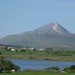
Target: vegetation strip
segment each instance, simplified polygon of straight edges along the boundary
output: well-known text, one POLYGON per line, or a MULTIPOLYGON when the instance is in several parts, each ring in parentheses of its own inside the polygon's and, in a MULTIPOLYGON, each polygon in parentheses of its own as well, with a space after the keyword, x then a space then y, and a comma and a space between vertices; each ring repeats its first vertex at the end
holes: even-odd
POLYGON ((7 58, 21 59, 29 59, 42 60, 50 60, 63 61, 75 61, 75 50, 71 50, 57 49, 50 49, 42 50, 38 50, 38 48, 32 50, 22 49, 20 48, 19 52, 17 49, 14 51, 9 50, 11 49, 6 49, 6 47, 2 49, 0 49, 0 56, 3 56, 7 58))
POLYGON ((75 73, 50 73, 44 72, 46 73, 38 72, 17 72, 15 73, 0 73, 0 75, 75 75, 75 73))

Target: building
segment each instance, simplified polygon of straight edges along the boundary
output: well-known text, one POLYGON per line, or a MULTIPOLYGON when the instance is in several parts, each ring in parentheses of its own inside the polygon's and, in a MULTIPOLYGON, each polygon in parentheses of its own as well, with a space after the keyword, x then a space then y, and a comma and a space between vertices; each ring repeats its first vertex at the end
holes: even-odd
POLYGON ((15 49, 11 49, 11 51, 15 51, 15 49))

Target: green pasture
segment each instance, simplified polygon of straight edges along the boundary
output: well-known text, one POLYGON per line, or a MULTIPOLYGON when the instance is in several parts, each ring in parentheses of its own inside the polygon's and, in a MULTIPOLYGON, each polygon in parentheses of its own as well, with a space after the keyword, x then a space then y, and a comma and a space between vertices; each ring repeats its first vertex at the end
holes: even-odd
POLYGON ((33 54, 38 54, 51 55, 61 55, 59 56, 67 55, 65 56, 70 55, 75 55, 75 50, 58 50, 52 49, 54 50, 48 50, 38 51, 40 50, 33 51, 29 50, 25 50, 25 52, 23 52, 17 51, 19 52, 13 51, 6 51, 0 50, 1 53, 2 51, 2 54, 22 54, 26 53, 30 54, 28 53, 33 54))
POLYGON ((17 51, 12 51, 8 50, 10 51, 4 50, 0 50, 0 52, 2 52, 2 54, 0 54, 0 56, 3 56, 7 58, 21 59, 29 59, 42 60, 50 60, 63 61, 75 61, 75 50, 70 50, 56 49, 51 49, 47 50, 42 50, 44 51, 37 50, 33 51, 29 50, 25 50, 25 52, 17 51))
POLYGON ((75 75, 75 73, 54 73, 42 72, 16 72, 14 73, 0 73, 0 75, 75 75))

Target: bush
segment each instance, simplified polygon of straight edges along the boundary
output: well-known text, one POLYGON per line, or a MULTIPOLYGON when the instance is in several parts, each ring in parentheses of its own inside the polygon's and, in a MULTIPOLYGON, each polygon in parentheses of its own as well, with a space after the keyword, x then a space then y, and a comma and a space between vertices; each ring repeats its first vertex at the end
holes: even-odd
POLYGON ((11 73, 11 70, 6 70, 3 72, 7 73, 11 73))
POLYGON ((7 46, 6 45, 5 50, 7 50, 7 46))
POLYGON ((70 66, 70 70, 75 70, 75 65, 71 65, 73 66, 70 66))
POLYGON ((15 51, 18 52, 17 48, 15 51))
POLYGON ((31 54, 33 53, 28 53, 31 54))
POLYGON ((55 66, 57 67, 54 66, 52 67, 47 68, 45 69, 56 70, 60 70, 59 67, 55 66))
POLYGON ((23 49, 19 51, 23 52, 27 52, 26 51, 25 49, 23 49))
POLYGON ((33 51, 36 51, 37 53, 37 51, 34 47, 33 51))
POLYGON ((30 55, 29 59, 33 59, 32 55, 31 57, 30 55))
POLYGON ((73 65, 69 67, 65 67, 63 70, 63 71, 74 70, 75 70, 75 65, 73 65))
POLYGON ((3 59, 5 58, 1 56, 0 59, 0 73, 4 70, 11 71, 12 69, 19 70, 20 67, 16 65, 14 65, 11 61, 3 59))
POLYGON ((63 70, 63 71, 67 71, 71 69, 69 67, 65 67, 63 70))
POLYGON ((3 52, 0 52, 0 56, 2 53, 3 52))
POLYGON ((13 68, 14 69, 17 71, 20 67, 16 65, 14 65, 13 68))

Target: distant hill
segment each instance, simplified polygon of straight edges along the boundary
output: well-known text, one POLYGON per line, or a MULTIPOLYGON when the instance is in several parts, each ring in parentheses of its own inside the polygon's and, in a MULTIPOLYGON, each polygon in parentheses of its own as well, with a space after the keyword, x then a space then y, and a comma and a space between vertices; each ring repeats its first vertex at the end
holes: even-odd
POLYGON ((51 23, 43 26, 32 31, 25 32, 20 34, 13 35, 9 35, 1 39, 0 40, 0 44, 4 44, 17 45, 23 46, 36 47, 44 47, 59 48, 70 48, 68 49, 73 48, 75 48, 75 34, 73 34, 68 31, 60 25, 58 23, 54 22, 55 23, 51 23))

